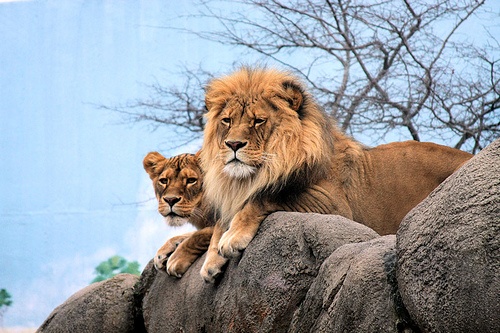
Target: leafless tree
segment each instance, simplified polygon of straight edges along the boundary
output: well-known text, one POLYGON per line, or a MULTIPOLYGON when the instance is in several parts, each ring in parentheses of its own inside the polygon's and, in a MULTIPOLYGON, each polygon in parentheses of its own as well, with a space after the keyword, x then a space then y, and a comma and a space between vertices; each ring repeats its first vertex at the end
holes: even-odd
POLYGON ((200 68, 194 70, 184 67, 182 73, 185 82, 180 86, 176 85, 166 86, 157 81, 146 86, 150 92, 148 98, 139 98, 129 101, 122 105, 111 106, 107 105, 100 105, 100 109, 110 110, 116 112, 121 115, 124 122, 148 122, 154 130, 160 126, 170 125, 173 130, 178 130, 179 134, 185 134, 186 131, 196 138, 202 135, 203 129, 205 124, 203 114, 205 113, 204 94, 204 86, 208 80, 212 79, 212 74, 200 68))
MULTIPOLYGON (((289 1, 271 0, 209 1, 201 2, 197 19, 216 20, 219 28, 203 31, 183 30, 199 37, 259 54, 273 62, 289 68, 301 75, 310 86, 316 98, 346 132, 355 136, 360 133, 368 136, 375 142, 383 140, 386 135, 394 134, 416 140, 441 140, 452 146, 473 152, 478 151, 500 135, 500 93, 499 42, 491 35, 480 36, 485 43, 481 45, 461 37, 460 30, 472 16, 486 13, 485 0, 297 0, 289 1)), ((133 107, 144 107, 146 119, 184 127, 198 133, 204 124, 199 116, 203 106, 202 84, 209 75, 186 71, 187 85, 179 89, 174 87, 163 89, 160 84, 152 87, 163 97, 143 105, 138 103, 133 107), (167 110, 164 118, 156 119, 157 112, 167 110)), ((498 13, 489 12, 498 21, 498 13)))

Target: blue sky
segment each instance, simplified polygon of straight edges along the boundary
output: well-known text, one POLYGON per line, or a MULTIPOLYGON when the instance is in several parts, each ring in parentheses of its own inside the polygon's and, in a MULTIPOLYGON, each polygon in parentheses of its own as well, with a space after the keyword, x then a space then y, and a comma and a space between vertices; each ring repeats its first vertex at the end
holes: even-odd
POLYGON ((235 62, 250 63, 258 58, 243 57, 238 51, 159 27, 168 26, 202 30, 214 22, 190 20, 180 16, 197 11, 191 1, 136 0, 127 2, 115 0, 56 0, 0 1, 0 288, 6 288, 13 298, 13 306, 5 313, 3 326, 25 326, 38 327, 54 308, 93 279, 93 271, 97 264, 115 254, 140 262, 142 268, 168 237, 187 230, 168 228, 157 212, 150 181, 142 167, 142 159, 149 151, 158 150, 167 155, 197 151, 200 141, 172 150, 182 142, 165 127, 152 133, 145 124, 123 125, 116 114, 97 109, 96 105, 118 105, 138 97, 146 97, 149 92, 145 85, 158 81, 167 85, 181 84, 181 77, 174 75, 185 65, 195 68, 201 63, 205 68, 214 72, 228 72, 235 62))
POLYGON ((234 59, 230 51, 220 54, 223 49, 185 35, 157 27, 172 24, 188 28, 197 28, 196 23, 178 17, 194 6, 189 2, 149 0, 137 1, 105 1, 47 0, 43 1, 0 1, 0 185, 0 288, 6 288, 11 295, 14 303, 4 315, 4 326, 39 326, 54 308, 91 281, 96 265, 116 253, 140 262, 142 268, 170 235, 185 230, 167 228, 156 209, 151 184, 142 167, 142 159, 149 151, 159 150, 168 155, 186 151, 195 151, 199 142, 176 150, 167 149, 181 143, 162 127, 153 133, 146 125, 122 125, 118 115, 95 108, 98 104, 115 105, 149 94, 145 85, 158 80, 167 84, 174 84, 181 65, 202 63, 211 70, 218 71, 230 68, 234 59))

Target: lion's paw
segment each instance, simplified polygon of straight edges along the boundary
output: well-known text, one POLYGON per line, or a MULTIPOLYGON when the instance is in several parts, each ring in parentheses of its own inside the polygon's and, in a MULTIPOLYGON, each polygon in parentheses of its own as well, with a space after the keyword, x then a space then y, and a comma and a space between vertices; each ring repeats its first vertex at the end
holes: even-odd
POLYGON ((234 232, 231 228, 223 234, 219 242, 218 247, 218 251, 220 255, 227 258, 231 258, 239 256, 241 253, 248 245, 253 238, 254 235, 245 231, 234 232))
POLYGON ((192 256, 184 254, 183 251, 178 251, 182 248, 178 248, 168 259, 166 266, 166 272, 170 275, 179 278, 183 277, 182 276, 192 264, 196 258, 192 256))
POLYGON ((173 253, 169 256, 166 266, 166 272, 170 275, 179 278, 185 273, 192 264, 199 256, 199 252, 193 252, 189 245, 189 242, 186 241, 181 243, 173 253))
POLYGON ((211 254, 207 254, 205 261, 201 269, 200 273, 203 278, 205 282, 214 283, 217 278, 222 274, 224 265, 226 264, 228 260, 221 256, 216 253, 211 254))

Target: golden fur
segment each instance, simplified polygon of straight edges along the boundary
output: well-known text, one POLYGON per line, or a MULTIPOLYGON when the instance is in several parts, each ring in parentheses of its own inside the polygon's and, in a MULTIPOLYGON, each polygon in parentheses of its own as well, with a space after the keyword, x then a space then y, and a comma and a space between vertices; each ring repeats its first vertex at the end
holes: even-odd
POLYGON ((207 197, 221 210, 226 225, 249 198, 263 192, 279 192, 292 176, 298 173, 308 179, 304 182, 313 183, 325 177, 330 172, 331 156, 330 152, 333 150, 332 123, 311 103, 312 99, 303 92, 293 76, 275 71, 257 71, 245 69, 225 78, 213 81, 207 89, 206 102, 208 113, 203 147, 201 153, 202 166, 206 173, 206 180, 210 185, 205 189, 207 197), (229 165, 226 158, 232 158, 232 151, 224 142, 233 139, 248 141, 249 145, 240 152, 243 167, 248 164, 256 172, 248 177, 231 177, 224 169, 229 165), (238 125, 229 127, 221 124, 222 118, 231 118, 238 125), (250 125, 256 119, 264 119, 265 123, 250 125), (298 111, 303 112, 302 120, 298 115, 298 111), (278 122, 286 125, 276 126, 278 122), (243 111, 243 117, 238 116, 243 111), (273 125, 275 130, 271 132, 273 125))
POLYGON ((200 158, 205 174, 205 196, 219 211, 221 219, 217 225, 201 274, 208 281, 212 281, 221 271, 225 258, 238 255, 254 237, 262 220, 271 213, 277 210, 339 214, 369 226, 381 234, 395 233, 400 222, 406 213, 423 199, 440 183, 472 156, 468 153, 431 143, 407 142, 384 145, 371 149, 367 148, 340 132, 307 92, 301 82, 291 74, 275 70, 244 68, 228 76, 211 81, 206 90, 207 121, 200 158))
POLYGON ((160 214, 165 217, 167 224, 174 226, 179 226, 189 222, 199 230, 170 238, 158 251, 154 259, 156 269, 166 269, 167 273, 179 277, 184 273, 196 258, 207 250, 213 230, 214 216, 203 199, 203 173, 200 167, 198 155, 188 154, 182 154, 167 158, 156 152, 151 152, 144 158, 143 163, 144 168, 152 180, 160 214))

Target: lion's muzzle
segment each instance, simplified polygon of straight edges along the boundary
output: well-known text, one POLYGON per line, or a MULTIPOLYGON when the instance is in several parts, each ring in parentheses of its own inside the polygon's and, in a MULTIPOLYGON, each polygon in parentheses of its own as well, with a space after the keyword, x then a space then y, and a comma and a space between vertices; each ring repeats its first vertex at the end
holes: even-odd
POLYGON ((228 141, 225 141, 226 146, 227 146, 232 149, 235 153, 240 149, 246 146, 247 144, 247 142, 239 141, 232 141, 226 140, 228 141))

